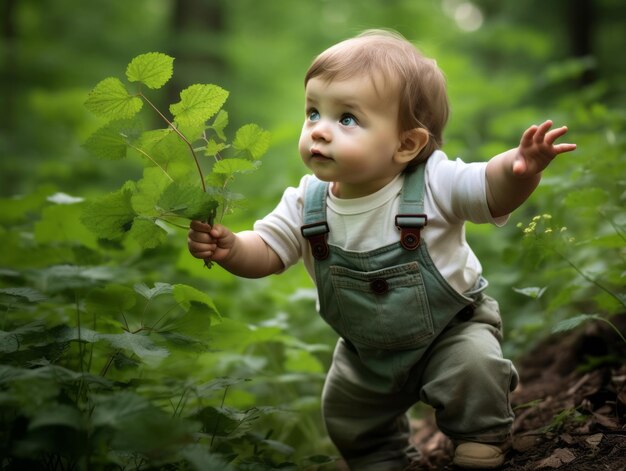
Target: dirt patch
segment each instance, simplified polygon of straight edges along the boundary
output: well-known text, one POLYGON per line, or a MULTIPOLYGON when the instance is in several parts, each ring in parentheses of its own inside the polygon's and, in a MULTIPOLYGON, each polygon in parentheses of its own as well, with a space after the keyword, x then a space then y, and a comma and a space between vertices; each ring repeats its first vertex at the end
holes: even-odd
MULTIPOLYGON (((551 470, 556 469, 571 471, 620 471, 626 468, 626 346, 613 330, 604 323, 594 323, 566 335, 553 336, 536 347, 517 364, 522 381, 512 396, 512 403, 516 412, 513 445, 505 463, 500 469, 511 471, 551 470)), ((421 470, 458 470, 451 462, 453 449, 451 443, 436 427, 432 416, 415 422, 416 434, 413 438, 422 452, 421 470)), ((626 315, 613 319, 624 333, 626 324, 626 315)))

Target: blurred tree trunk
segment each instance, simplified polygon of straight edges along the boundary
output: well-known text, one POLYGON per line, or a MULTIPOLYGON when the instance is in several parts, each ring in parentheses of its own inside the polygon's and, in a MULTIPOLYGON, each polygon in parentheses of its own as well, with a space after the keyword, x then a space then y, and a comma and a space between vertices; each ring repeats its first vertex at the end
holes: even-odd
MULTIPOLYGON (((569 10, 569 34, 571 51, 574 57, 580 58, 594 55, 594 48, 593 39, 595 22, 596 18, 593 0, 572 0, 568 2, 569 10)), ((580 78, 579 84, 582 86, 588 85, 596 80, 596 73, 594 69, 587 69, 580 78)))
POLYGON ((15 14, 17 4, 17 0, 3 0, 0 17, 1 19, 1 41, 2 67, 3 71, 0 77, 0 86, 2 99, 0 102, 0 128, 8 132, 15 109, 15 85, 17 81, 16 66, 16 37, 15 14))
POLYGON ((175 65, 177 72, 169 85, 168 97, 172 103, 179 100, 178 95, 181 89, 193 83, 213 83, 220 82, 226 68, 226 64, 222 50, 221 44, 226 33, 224 0, 175 0, 172 15, 172 29, 173 39, 171 47, 171 53, 176 59, 175 65))

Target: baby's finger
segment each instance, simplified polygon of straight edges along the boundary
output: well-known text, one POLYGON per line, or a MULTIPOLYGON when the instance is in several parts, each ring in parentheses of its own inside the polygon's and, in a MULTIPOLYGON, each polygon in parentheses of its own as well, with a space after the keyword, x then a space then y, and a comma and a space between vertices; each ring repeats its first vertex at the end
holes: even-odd
POLYGON ((204 232, 199 232, 192 229, 190 229, 188 233, 188 240, 204 244, 209 243, 213 243, 214 241, 213 237, 208 233, 204 232))
POLYGON ((538 127, 535 125, 533 125, 525 131, 522 137, 520 144, 525 147, 532 145, 533 141, 533 137, 537 131, 538 127))
POLYGON ((200 232, 209 233, 212 227, 212 226, 208 224, 201 221, 196 220, 192 220, 190 224, 190 229, 200 232))
POLYGON ((562 144, 556 145, 553 147, 554 151, 558 154, 574 151, 577 147, 576 144, 564 143, 562 144))
POLYGON ((197 253, 207 251, 213 251, 217 248, 215 243, 211 243, 199 242, 192 239, 188 237, 188 247, 191 252, 197 253))
POLYGON ((210 260, 214 253, 214 251, 205 251, 201 252, 191 252, 192 256, 198 259, 205 260, 210 260))
POLYGON ((547 120, 540 125, 538 126, 537 131, 534 136, 534 141, 539 143, 544 141, 545 139, 546 134, 549 130, 552 125, 553 124, 551 120, 547 120))
POLYGON ((566 126, 562 126, 562 127, 552 130, 546 134, 545 138, 545 142, 549 145, 553 144, 555 140, 564 135, 568 132, 568 128, 566 126))

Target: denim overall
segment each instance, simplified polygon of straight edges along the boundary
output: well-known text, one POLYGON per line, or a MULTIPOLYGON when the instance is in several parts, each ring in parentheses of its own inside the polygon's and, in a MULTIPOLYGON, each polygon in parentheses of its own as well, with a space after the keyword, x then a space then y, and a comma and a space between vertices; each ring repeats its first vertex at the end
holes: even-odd
MULTIPOLYGON (((512 418, 507 392, 515 382, 515 373, 509 361, 502 359, 499 343, 500 319, 496 301, 482 294, 487 282, 481 279, 475 290, 461 295, 451 287, 436 268, 420 235, 427 222, 423 207, 425 162, 413 172, 405 176, 398 213, 394 221, 399 230, 399 241, 367 252, 352 252, 327 244, 326 199, 329 184, 313 179, 305 193, 303 236, 309 241, 313 255, 321 316, 340 336, 323 395, 325 419, 329 435, 352 469, 383 470, 399 469, 408 464, 416 452, 408 443, 409 430, 405 412, 414 403, 422 400, 442 410, 439 425, 443 432, 453 437, 481 441, 506 439, 512 418), (434 345, 447 337, 463 339, 474 335, 468 330, 477 331, 476 344, 488 345, 490 362, 479 381, 489 383, 493 367, 502 372, 495 387, 485 384, 486 388, 497 389, 494 394, 487 394, 474 409, 490 408, 496 398, 498 412, 486 414, 495 418, 470 429, 445 425, 455 421, 444 416, 454 412, 445 399, 441 404, 439 396, 465 393, 452 391, 448 381, 440 381, 441 371, 432 372, 421 360, 426 356, 447 372, 455 371, 453 367, 447 368, 445 359, 453 357, 446 352, 438 353, 434 345), (478 324, 465 322, 476 316, 478 324)), ((484 355, 465 352, 477 361, 484 355)))

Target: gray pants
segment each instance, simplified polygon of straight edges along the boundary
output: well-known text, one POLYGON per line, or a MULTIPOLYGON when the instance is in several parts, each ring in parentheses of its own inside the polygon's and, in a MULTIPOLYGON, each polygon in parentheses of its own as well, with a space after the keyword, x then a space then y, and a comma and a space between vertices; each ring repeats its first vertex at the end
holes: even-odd
POLYGON ((468 321, 456 319, 440 335, 411 372, 409 379, 401 390, 393 392, 385 391, 378 377, 363 365, 357 354, 340 339, 336 347, 331 367, 323 390, 323 413, 329 436, 353 471, 381 471, 402 470, 418 453, 409 443, 410 431, 406 412, 416 402, 421 401, 435 408, 437 423, 441 431, 451 438, 479 442, 500 442, 509 438, 513 417, 508 395, 517 385, 517 373, 511 362, 503 358, 500 343, 499 316, 496 302, 485 295, 476 308, 473 317, 468 321))

